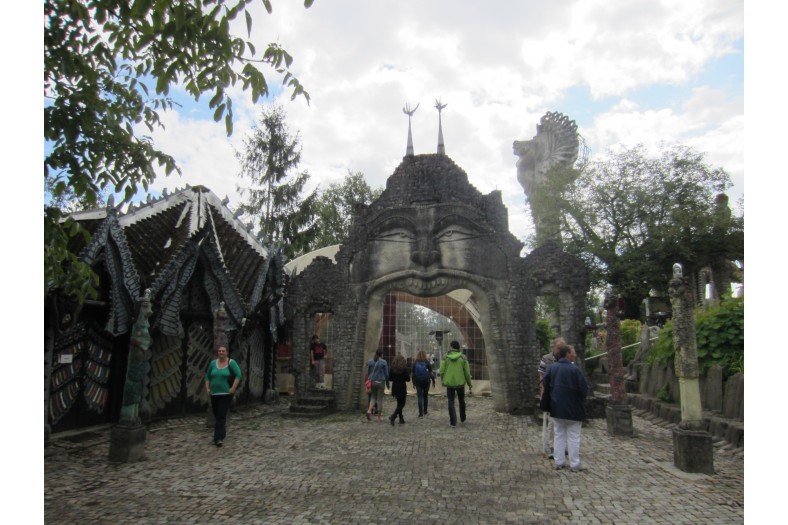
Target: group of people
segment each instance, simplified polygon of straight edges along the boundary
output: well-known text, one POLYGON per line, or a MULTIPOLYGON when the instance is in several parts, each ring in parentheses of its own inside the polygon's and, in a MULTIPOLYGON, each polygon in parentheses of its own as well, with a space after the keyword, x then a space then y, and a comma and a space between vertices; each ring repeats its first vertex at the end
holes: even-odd
MULTIPOLYGON (((567 468, 567 457, 571 471, 585 470, 580 461, 580 442, 583 422, 586 418, 584 400, 588 392, 588 384, 581 370, 575 366, 576 352, 561 336, 552 341, 552 351, 541 358, 538 368, 541 401, 540 406, 548 414, 546 432, 553 436, 550 458, 555 460, 555 469, 567 468)), ((428 414, 430 385, 435 385, 435 362, 422 350, 418 351, 410 369, 403 354, 397 354, 389 365, 383 357, 383 351, 378 349, 367 365, 366 377, 369 397, 366 416, 369 421, 376 412, 378 421, 382 421, 382 410, 385 390, 390 387, 392 396, 396 399, 396 408, 388 418, 391 425, 405 423, 403 411, 407 400, 407 382, 413 381, 417 396, 419 419, 428 414)), ((227 346, 218 346, 216 359, 210 362, 204 378, 206 392, 210 399, 215 421, 213 443, 220 448, 226 436, 226 418, 234 395, 242 380, 242 372, 237 363, 230 359, 227 346)), ((459 403, 459 422, 466 422, 465 384, 472 393, 472 382, 469 363, 461 351, 458 341, 451 341, 449 352, 440 363, 440 375, 447 394, 449 422, 451 427, 457 427, 456 399, 459 403)), ((313 368, 317 387, 324 388, 325 360, 329 350, 315 334, 310 343, 310 361, 313 368)))
MULTIPOLYGON (((407 382, 412 381, 416 389, 419 418, 427 416, 429 407, 429 393, 430 385, 435 385, 434 361, 429 358, 424 350, 418 351, 410 369, 403 354, 397 354, 392 360, 390 367, 384 358, 382 350, 378 349, 372 359, 368 362, 366 376, 368 383, 369 402, 366 416, 369 421, 377 411, 378 421, 382 421, 381 409, 385 390, 390 386, 392 396, 396 399, 396 408, 388 419, 392 426, 398 419, 400 424, 405 424, 403 412, 407 398, 407 382)), ((453 340, 450 344, 451 349, 440 365, 441 381, 447 391, 449 420, 451 428, 457 426, 455 399, 459 400, 459 410, 460 422, 466 421, 465 384, 472 390, 472 382, 469 363, 460 350, 459 342, 453 340)))
POLYGON ((566 455, 569 459, 569 468, 575 472, 585 470, 580 461, 580 442, 583 422, 586 418, 584 400, 588 392, 588 384, 581 370, 574 365, 577 355, 575 349, 567 344, 563 338, 559 337, 552 342, 552 351, 541 358, 538 368, 542 409, 550 413, 546 431, 553 436, 552 451, 549 457, 555 461, 555 469, 566 469, 566 455))

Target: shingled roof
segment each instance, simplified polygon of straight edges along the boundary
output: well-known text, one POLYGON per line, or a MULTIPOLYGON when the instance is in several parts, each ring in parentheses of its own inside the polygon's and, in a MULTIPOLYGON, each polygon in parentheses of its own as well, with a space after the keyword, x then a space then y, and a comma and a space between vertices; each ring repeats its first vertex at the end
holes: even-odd
MULTIPOLYGON (((124 213, 119 213, 109 201, 107 209, 75 213, 72 217, 82 223, 88 223, 95 232, 118 230, 109 227, 109 222, 119 226, 123 237, 115 243, 126 248, 134 270, 139 275, 140 291, 150 287, 158 310, 154 322, 166 335, 182 335, 179 317, 181 308, 180 300, 199 260, 205 270, 206 289, 214 310, 222 300, 228 313, 228 329, 239 329, 242 319, 266 302, 277 301, 282 295, 266 289, 282 279, 271 279, 271 270, 281 269, 284 263, 281 253, 269 249, 251 231, 251 224, 245 226, 221 199, 204 186, 193 186, 131 207, 124 213)), ((83 254, 90 255, 86 261, 92 264, 96 259, 96 252, 107 243, 96 237, 83 254)))

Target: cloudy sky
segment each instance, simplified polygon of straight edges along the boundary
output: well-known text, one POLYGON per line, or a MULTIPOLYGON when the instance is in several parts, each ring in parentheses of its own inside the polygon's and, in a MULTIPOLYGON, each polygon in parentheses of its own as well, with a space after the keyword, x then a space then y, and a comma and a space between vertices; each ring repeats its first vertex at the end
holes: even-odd
MULTIPOLYGON (((532 230, 521 187, 517 183, 512 141, 532 139, 539 119, 548 111, 560 111, 575 121, 593 157, 602 156, 611 145, 642 143, 655 151, 660 142, 686 144, 706 153, 709 162, 727 169, 736 185, 730 193, 734 203, 744 192, 744 12, 742 0, 631 0, 623 3, 606 0, 558 1, 382 1, 318 0, 307 10, 300 1, 274 1, 272 15, 255 5, 252 39, 259 49, 276 40, 296 58, 292 69, 311 95, 311 104, 281 92, 263 103, 281 102, 291 131, 299 131, 303 150, 301 169, 308 169, 315 185, 341 181, 348 171, 363 172, 370 186, 381 187, 405 154, 408 122, 402 106, 421 104, 412 121, 415 153, 436 152, 438 125, 435 98, 449 105, 443 111, 443 129, 447 154, 468 173, 470 180, 483 194, 499 189, 509 210, 511 232, 522 239, 532 230)), ((233 154, 261 112, 246 93, 234 94, 235 130, 229 139, 207 110, 208 96, 196 104, 174 93, 183 106, 162 116, 167 130, 153 135, 160 148, 176 157, 184 175, 158 178, 153 192, 202 183, 237 207, 238 164, 233 154)), ((268 84, 278 86, 280 81, 272 74, 268 84)))

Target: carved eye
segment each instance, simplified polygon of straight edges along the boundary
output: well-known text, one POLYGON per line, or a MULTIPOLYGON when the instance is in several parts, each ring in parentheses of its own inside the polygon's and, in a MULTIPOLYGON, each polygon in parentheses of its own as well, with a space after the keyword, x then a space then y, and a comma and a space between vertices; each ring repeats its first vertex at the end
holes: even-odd
POLYGON ((415 228, 409 221, 401 217, 392 217, 382 223, 373 230, 371 237, 377 240, 392 242, 410 242, 415 239, 415 228))
POLYGON ((483 229, 468 218, 457 215, 450 215, 442 219, 436 229, 433 237, 436 242, 454 242, 461 241, 477 237, 484 233, 483 229))
POLYGON ((380 240, 398 242, 403 242, 413 240, 414 236, 409 232, 405 230, 401 229, 387 229, 387 230, 378 232, 373 235, 374 238, 380 240))
POLYGON ((449 229, 445 229, 437 234, 434 239, 438 242, 448 242, 459 241, 469 239, 477 236, 478 234, 463 228, 451 228, 449 229))

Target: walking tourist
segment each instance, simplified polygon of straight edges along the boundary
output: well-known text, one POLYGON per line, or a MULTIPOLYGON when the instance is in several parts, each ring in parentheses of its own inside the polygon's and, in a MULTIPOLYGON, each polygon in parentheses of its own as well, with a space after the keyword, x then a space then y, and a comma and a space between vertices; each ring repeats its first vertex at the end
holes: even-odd
POLYGON ((213 414, 215 419, 214 432, 214 443, 217 447, 221 447, 226 436, 226 424, 227 414, 234 395, 240 383, 242 376, 241 370, 236 361, 230 359, 227 347, 221 345, 217 350, 217 359, 210 361, 204 380, 206 392, 210 398, 213 414))
POLYGON ((367 415, 367 420, 371 420, 373 406, 377 405, 378 422, 382 421, 382 413, 383 401, 385 390, 388 380, 389 371, 387 362, 382 357, 382 350, 378 349, 373 358, 368 362, 367 373, 367 377, 372 381, 371 398, 368 406, 367 415))
POLYGON ((450 343, 450 350, 446 356, 441 362, 440 367, 441 380, 447 391, 449 418, 451 427, 456 427, 457 419, 455 408, 455 397, 457 397, 459 402, 460 422, 465 422, 466 416, 465 394, 464 389, 466 383, 471 391, 472 385, 469 363, 460 350, 459 343, 455 340, 450 343))
POLYGON ((392 427, 398 415, 400 424, 404 424, 405 422, 403 414, 403 410, 407 399, 407 387, 406 382, 410 382, 410 374, 405 357, 399 352, 392 360, 389 376, 391 383, 391 391, 392 395, 396 400, 396 409, 389 418, 392 427))
POLYGON ((416 391, 418 404, 419 418, 428 414, 428 407, 430 383, 434 373, 431 363, 424 350, 418 350, 412 369, 412 375, 413 381, 416 391))
POLYGON ((566 465, 565 452, 568 448, 569 464, 571 470, 575 472, 584 470, 580 460, 580 442, 582 427, 582 422, 586 417, 583 401, 587 395, 588 384, 581 370, 573 364, 577 354, 572 346, 562 345, 559 349, 558 360, 548 368, 544 378, 544 388, 550 392, 551 415, 554 421, 555 428, 554 451, 556 469, 563 469, 566 465))

